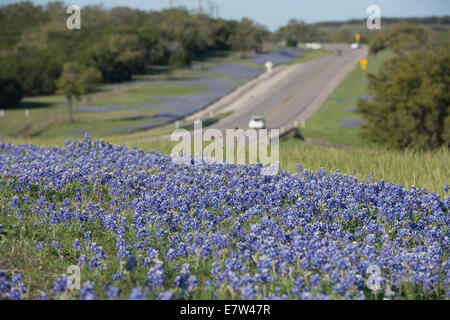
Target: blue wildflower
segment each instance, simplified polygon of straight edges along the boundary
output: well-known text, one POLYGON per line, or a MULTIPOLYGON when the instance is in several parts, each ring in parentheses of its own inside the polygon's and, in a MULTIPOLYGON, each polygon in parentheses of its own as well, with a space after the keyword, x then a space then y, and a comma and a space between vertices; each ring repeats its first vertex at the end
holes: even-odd
POLYGON ((130 300, 146 300, 146 295, 142 292, 141 288, 134 288, 131 293, 129 299, 130 300))

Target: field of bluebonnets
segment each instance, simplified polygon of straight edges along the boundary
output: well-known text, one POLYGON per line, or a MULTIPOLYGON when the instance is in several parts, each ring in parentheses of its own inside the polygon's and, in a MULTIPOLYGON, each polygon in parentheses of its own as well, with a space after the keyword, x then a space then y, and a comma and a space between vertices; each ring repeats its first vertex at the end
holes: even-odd
POLYGON ((169 156, 91 140, 87 135, 82 141, 67 142, 64 148, 44 148, 31 145, 0 144, 0 270, 0 298, 5 299, 224 299, 446 299, 450 296, 449 223, 449 197, 441 198, 436 194, 412 187, 408 190, 388 182, 357 181, 354 177, 338 173, 309 172, 298 166, 298 173, 293 175, 283 171, 273 177, 260 175, 261 166, 238 166, 231 164, 174 164, 169 156), (81 290, 68 291, 66 271, 71 264, 81 267, 81 290))

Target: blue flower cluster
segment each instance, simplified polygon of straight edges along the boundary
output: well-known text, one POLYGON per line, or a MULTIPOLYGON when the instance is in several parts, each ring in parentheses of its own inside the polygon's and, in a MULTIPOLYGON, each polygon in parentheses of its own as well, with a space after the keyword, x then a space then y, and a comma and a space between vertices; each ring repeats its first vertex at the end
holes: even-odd
POLYGON ((236 64, 229 63, 227 64, 221 64, 212 68, 211 69, 212 72, 216 72, 222 74, 228 75, 233 77, 245 79, 250 79, 254 78, 258 76, 262 73, 262 70, 258 69, 248 66, 236 64))
POLYGON ((16 300, 20 300, 27 292, 27 288, 23 282, 20 274, 14 274, 9 277, 5 272, 0 272, 0 299, 16 300))
MULTIPOLYGON (((70 226, 85 236, 71 238, 71 232, 56 240, 49 232, 48 238, 36 243, 36 254, 46 250, 63 251, 80 266, 86 280, 79 294, 80 299, 110 298, 149 299, 171 299, 199 297, 260 299, 361 299, 378 297, 405 298, 408 292, 414 292, 415 297, 450 297, 449 221, 450 199, 413 187, 409 189, 387 182, 360 182, 352 176, 338 173, 310 172, 299 166, 297 175, 282 171, 277 176, 260 176, 261 165, 245 166, 206 163, 193 165, 174 164, 168 156, 91 140, 87 135, 83 141, 67 142, 64 148, 44 148, 29 144, 25 145, 0 144, 0 190, 12 190, 1 195, 9 216, 0 216, 0 223, 7 232, 11 220, 24 221, 32 218, 42 220, 35 227, 44 229, 70 226), (380 269, 376 277, 369 270, 374 266, 380 269), (380 284, 374 290, 370 283, 380 284), (125 283, 135 285, 127 289, 125 283)), ((12 280, 0 273, 0 293, 3 298, 23 298, 26 289, 17 274, 12 280)), ((55 281, 50 297, 66 291, 67 276, 63 276, 55 281)))
POLYGON ((356 127, 361 125, 364 124, 364 121, 356 119, 348 119, 342 122, 341 122, 340 126, 343 127, 356 127))

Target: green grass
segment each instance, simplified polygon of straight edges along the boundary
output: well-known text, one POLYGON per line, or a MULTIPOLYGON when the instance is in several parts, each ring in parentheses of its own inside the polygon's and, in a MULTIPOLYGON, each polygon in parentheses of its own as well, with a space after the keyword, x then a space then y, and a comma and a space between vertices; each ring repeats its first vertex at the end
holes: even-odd
POLYGON ((93 112, 77 112, 78 108, 86 105, 97 106, 117 105, 126 106, 140 106, 151 103, 158 104, 156 99, 171 95, 190 95, 205 91, 201 87, 195 86, 167 85, 159 86, 134 86, 115 87, 101 90, 74 101, 74 123, 66 122, 67 114, 65 97, 58 95, 31 97, 25 98, 17 108, 4 110, 4 115, 0 119, 0 134, 9 137, 17 137, 40 136, 45 139, 59 136, 66 137, 71 136, 76 133, 87 131, 92 135, 97 136, 116 134, 116 129, 126 127, 137 127, 147 122, 159 122, 150 117, 164 110, 158 108, 141 110, 93 112), (156 100, 150 102, 151 98, 156 100))
POLYGON ((51 139, 54 137, 62 137, 66 139, 74 135, 78 132, 80 136, 86 131, 94 136, 98 136, 115 134, 115 129, 120 128, 138 126, 148 122, 159 122, 151 117, 164 109, 154 109, 130 111, 116 111, 108 113, 75 113, 75 122, 71 123, 66 121, 67 114, 63 105, 48 112, 34 110, 30 110, 30 118, 25 117, 25 111, 7 113, 3 120, 7 124, 2 128, 2 132, 5 136, 20 137, 24 138, 29 137, 38 137, 44 139, 51 139), (11 118, 11 122, 7 121, 11 118))
POLYGON ((51 96, 28 97, 23 99, 21 103, 17 108, 4 110, 4 114, 0 119, 0 135, 13 137, 18 135, 37 122, 44 121, 52 118, 56 110, 60 110, 59 106, 66 102, 63 96, 55 95, 51 96), (29 113, 29 117, 26 116, 26 109, 29 113))
MULTIPOLYGON (((220 113, 208 118, 206 118, 203 120, 202 121, 202 127, 204 128, 212 125, 216 123, 222 119, 228 116, 234 112, 232 111, 228 111, 230 112, 224 112, 220 113)), ((183 129, 190 130, 190 131, 194 130, 194 124, 193 122, 189 124, 182 127, 183 129)))
POLYGON ((375 56, 369 56, 367 70, 362 70, 359 64, 349 74, 330 96, 324 104, 306 123, 306 127, 301 129, 301 134, 306 137, 310 137, 333 143, 358 147, 373 147, 366 141, 362 140, 359 135, 360 129, 358 126, 354 127, 341 127, 341 123, 346 120, 351 119, 361 120, 361 118, 357 113, 348 110, 357 106, 357 100, 362 96, 368 93, 366 73, 375 73, 380 67, 383 62, 390 58, 393 54, 388 51, 384 51, 375 56))
POLYGON ((296 59, 290 62, 289 64, 295 64, 302 63, 321 57, 327 55, 331 53, 331 51, 326 49, 320 49, 316 50, 310 49, 306 49, 306 51, 300 56, 296 59))
MULTIPOLYGON (((193 62, 191 67, 173 70, 167 66, 153 66, 148 70, 147 74, 134 75, 132 79, 140 81, 159 81, 182 80, 193 79, 208 76, 205 71, 212 67, 225 63, 240 64, 261 69, 265 67, 254 63, 247 58, 252 55, 244 52, 216 51, 208 53, 194 61, 193 62)), ((221 77, 228 78, 222 74, 221 77)))
POLYGON ((150 100, 168 96, 194 95, 206 91, 202 88, 197 86, 187 86, 171 84, 166 85, 152 86, 144 86, 130 87, 124 86, 126 89, 117 88, 116 91, 108 91, 97 94, 87 96, 87 104, 91 106, 140 106, 157 103, 158 101, 150 101, 150 100))
POLYGON ((338 169, 342 174, 350 174, 363 181, 372 173, 374 181, 382 180, 389 181, 395 184, 401 184, 408 188, 412 185, 429 190, 444 197, 443 186, 450 183, 450 151, 445 148, 434 151, 425 152, 392 150, 380 147, 374 147, 370 149, 348 149, 319 146, 305 143, 298 139, 290 138, 280 142, 280 161, 283 168, 291 172, 296 172, 298 162, 306 169, 315 171, 323 168, 327 171, 334 171, 338 169))

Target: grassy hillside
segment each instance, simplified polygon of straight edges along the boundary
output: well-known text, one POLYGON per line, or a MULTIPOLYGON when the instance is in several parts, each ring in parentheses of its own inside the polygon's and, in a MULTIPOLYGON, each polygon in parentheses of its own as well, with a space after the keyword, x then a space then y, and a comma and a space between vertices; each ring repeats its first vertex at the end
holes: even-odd
MULTIPOLYGON (((448 202, 422 190, 406 190, 388 183, 357 182, 350 175, 303 172, 293 175, 262 176, 256 166, 177 165, 167 157, 138 150, 95 143, 87 138, 80 142, 69 144, 64 148, 39 148, 35 146, 0 146, 0 271, 0 299, 246 299, 444 299, 448 297, 446 273, 448 230, 448 202), (78 265, 81 277, 80 290, 67 290, 68 267, 78 265), (378 267, 384 280, 379 288, 370 286, 373 267, 378 267)), ((370 154, 350 154, 351 159, 337 153, 334 161, 330 150, 297 149, 298 143, 286 141, 282 144, 282 156, 291 155, 295 161, 322 157, 328 155, 332 167, 336 166, 340 157, 354 167, 358 166, 358 155, 366 169, 375 158, 370 154)), ((402 155, 385 154, 384 163, 395 162, 402 175, 413 175, 410 157, 401 169, 402 155)), ((428 164, 434 174, 438 153, 425 158, 418 165, 428 164)))
POLYGON ((380 67, 383 62, 394 55, 389 51, 382 51, 378 55, 367 57, 368 63, 367 70, 362 70, 358 63, 354 69, 330 96, 324 104, 306 123, 306 127, 300 129, 302 135, 306 137, 310 137, 334 143, 358 147, 370 147, 370 145, 359 137, 359 126, 355 124, 362 119, 355 111, 358 99, 368 94, 366 77, 367 73, 375 73, 380 67), (355 120, 353 125, 351 120, 355 120))
MULTIPOLYGON (((5 110, 0 118, 0 135, 15 137, 31 137, 49 138, 62 136, 67 138, 73 136, 83 136, 86 131, 93 135, 102 136, 114 135, 116 129, 142 125, 150 121, 156 122, 151 116, 164 110, 156 108, 145 108, 141 109, 133 108, 129 110, 108 110, 97 112, 81 112, 80 108, 89 108, 89 106, 106 106, 137 107, 148 104, 150 100, 164 97, 170 93, 171 96, 190 96, 205 91, 197 86, 184 86, 173 84, 174 85, 148 86, 130 86, 125 85, 105 87, 97 92, 84 97, 80 101, 75 100, 74 107, 76 121, 72 123, 67 122, 66 100, 63 96, 57 95, 25 98, 17 108, 5 110)), ((160 102, 156 100, 150 103, 158 105, 160 102)))

